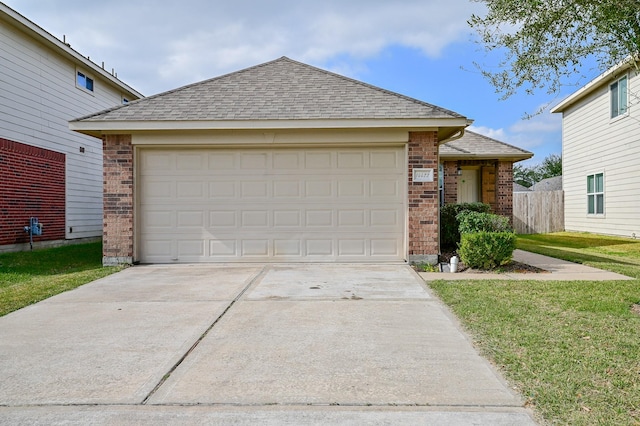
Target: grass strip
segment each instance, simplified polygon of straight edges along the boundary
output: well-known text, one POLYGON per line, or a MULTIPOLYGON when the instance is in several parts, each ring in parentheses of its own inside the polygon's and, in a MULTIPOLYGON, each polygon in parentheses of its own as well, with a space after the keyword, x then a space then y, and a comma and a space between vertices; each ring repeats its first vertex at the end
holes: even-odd
POLYGON ((121 270, 123 267, 102 267, 102 247, 101 242, 94 242, 32 251, 0 254, 0 316, 4 315, 65 291, 73 289, 79 286, 121 270))

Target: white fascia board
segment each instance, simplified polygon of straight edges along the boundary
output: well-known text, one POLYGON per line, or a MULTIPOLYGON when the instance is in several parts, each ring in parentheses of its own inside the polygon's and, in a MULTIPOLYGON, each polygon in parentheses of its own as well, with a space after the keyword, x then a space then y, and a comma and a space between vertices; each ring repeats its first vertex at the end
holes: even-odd
POLYGON ((138 98, 146 97, 128 85, 72 48, 51 34, 11 8, 0 2, 0 19, 7 20, 13 25, 24 31, 67 58, 76 63, 80 63, 88 69, 97 74, 128 95, 132 95, 138 98))
POLYGON ((355 129, 378 128, 400 128, 412 131, 419 131, 436 130, 443 127, 465 127, 470 124, 467 118, 441 118, 439 119, 390 119, 386 120, 376 119, 330 120, 255 120, 201 121, 87 121, 71 121, 68 126, 71 130, 98 137, 103 134, 115 134, 119 133, 126 134, 134 132, 151 131, 180 131, 203 130, 253 130, 286 129, 355 129))
POLYGON ((497 160, 518 161, 528 159, 533 157, 534 153, 523 153, 521 154, 440 154, 439 157, 442 160, 452 161, 459 160, 492 160, 499 159, 497 160))

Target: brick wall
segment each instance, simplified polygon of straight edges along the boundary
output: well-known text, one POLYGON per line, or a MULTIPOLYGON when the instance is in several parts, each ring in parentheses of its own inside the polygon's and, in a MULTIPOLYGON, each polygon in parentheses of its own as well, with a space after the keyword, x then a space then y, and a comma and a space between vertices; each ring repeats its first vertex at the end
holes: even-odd
POLYGON ((103 244, 103 264, 108 265, 123 263, 131 263, 133 259, 133 243, 134 239, 133 218, 133 152, 130 135, 107 135, 103 137, 104 185, 104 205, 103 244))
POLYGON ((29 243, 29 234, 24 231, 24 227, 29 225, 29 217, 36 216, 43 225, 43 236, 34 237, 34 241, 47 241, 65 239, 65 154, 5 139, 0 138, 0 245, 29 243))
POLYGON ((497 214, 508 217, 512 223, 513 217, 513 166, 512 162, 503 161, 499 161, 497 165, 497 214))
POLYGON ((408 173, 409 233, 409 260, 413 262, 426 261, 436 261, 439 253, 439 224, 438 159, 437 132, 410 132, 408 147, 408 173), (434 169, 434 182, 413 182, 412 176, 414 168, 429 168, 434 169))
POLYGON ((457 173, 458 161, 446 161, 443 163, 444 175, 444 204, 453 204, 457 203, 457 188, 458 178, 457 173))

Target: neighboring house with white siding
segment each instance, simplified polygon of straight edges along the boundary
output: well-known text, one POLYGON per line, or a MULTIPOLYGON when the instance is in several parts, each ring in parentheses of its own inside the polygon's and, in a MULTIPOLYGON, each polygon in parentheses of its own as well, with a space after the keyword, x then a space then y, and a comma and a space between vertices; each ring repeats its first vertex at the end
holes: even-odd
POLYGON ((581 231, 622 236, 640 236, 640 213, 638 208, 640 200, 640 79, 637 67, 639 63, 628 62, 607 71, 555 107, 551 112, 562 113, 563 138, 563 188, 565 192, 565 228, 569 231, 581 231))
POLYGON ((102 235, 103 176, 102 167, 102 145, 100 140, 68 130, 68 120, 91 112, 116 106, 143 97, 138 92, 121 81, 113 74, 82 55, 60 40, 4 4, 0 2, 0 251, 20 250, 30 240, 24 229, 31 217, 38 217, 43 226, 43 235, 34 240, 46 244, 65 240, 98 237, 102 235))

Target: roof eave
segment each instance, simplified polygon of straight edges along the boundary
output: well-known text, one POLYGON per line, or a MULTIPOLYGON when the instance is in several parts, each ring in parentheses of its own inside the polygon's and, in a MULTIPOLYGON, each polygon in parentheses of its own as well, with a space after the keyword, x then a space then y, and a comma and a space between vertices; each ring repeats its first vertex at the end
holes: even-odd
POLYGON ((569 107, 583 98, 592 93, 610 81, 611 77, 616 77, 617 73, 624 72, 631 68, 633 63, 638 62, 637 58, 628 57, 628 59, 604 72, 581 88, 577 91, 570 95, 549 111, 552 113, 561 113, 569 107))
POLYGON ((69 128, 74 131, 99 138, 104 134, 128 134, 134 132, 167 131, 238 130, 255 130, 302 129, 360 129, 385 128, 406 129, 410 131, 417 131, 438 130, 439 136, 452 135, 471 124, 469 119, 463 117, 457 118, 379 119, 309 120, 228 120, 206 121, 112 121, 90 120, 77 120, 69 122, 69 128))
POLYGON ((511 154, 477 154, 469 153, 467 154, 440 154, 440 159, 445 160, 497 160, 517 162, 532 158, 534 155, 533 153, 511 154))

